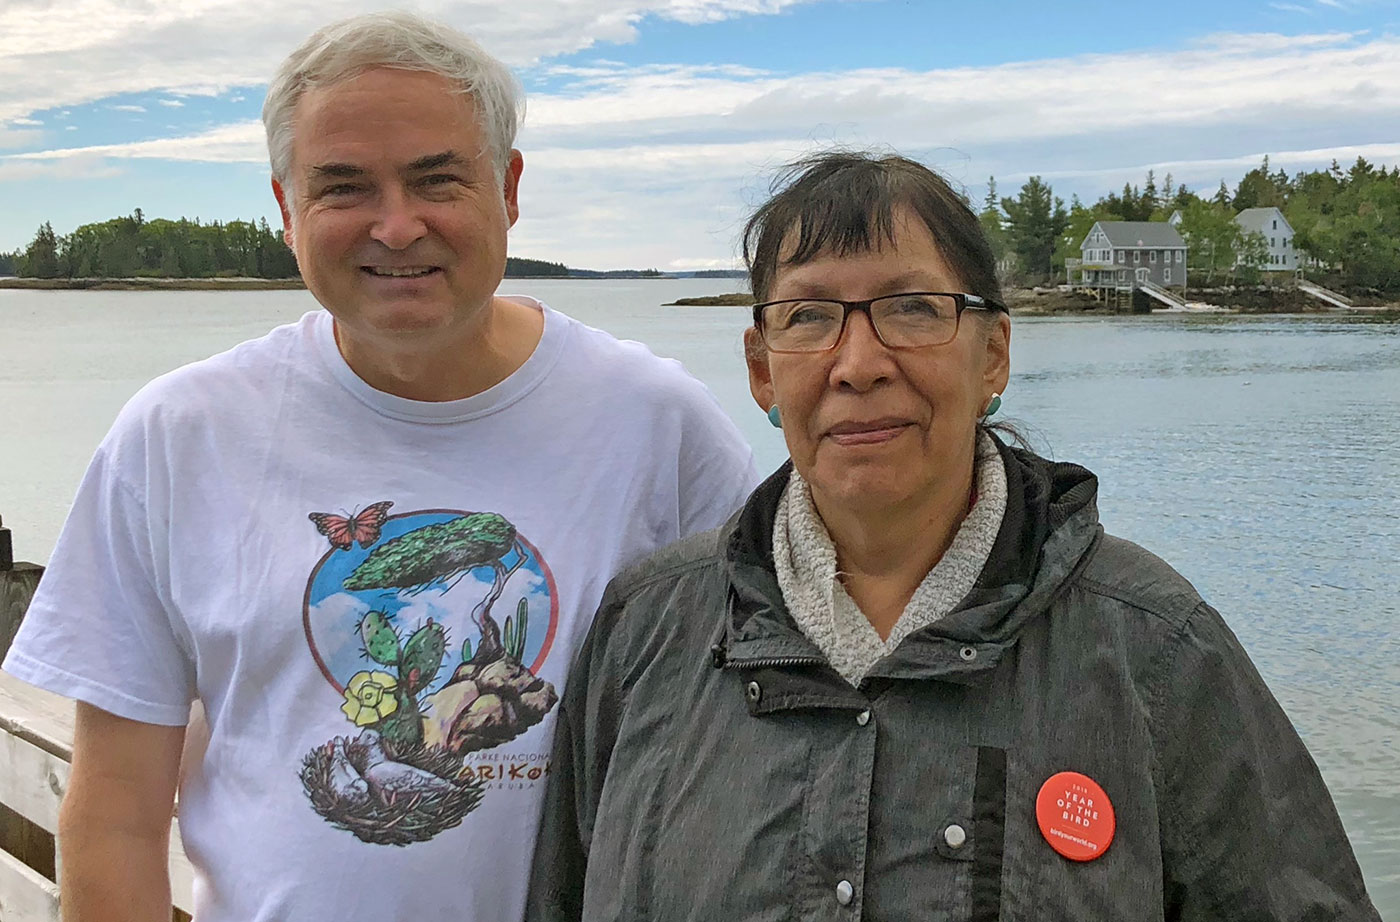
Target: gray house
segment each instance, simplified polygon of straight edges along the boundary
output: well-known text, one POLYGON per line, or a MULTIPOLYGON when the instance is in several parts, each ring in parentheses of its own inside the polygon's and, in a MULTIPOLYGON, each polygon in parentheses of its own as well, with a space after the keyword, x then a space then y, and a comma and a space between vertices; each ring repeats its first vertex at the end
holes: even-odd
POLYGON ((1184 288, 1187 282, 1186 259, 1187 246, 1173 224, 1158 221, 1144 222, 1098 221, 1092 228, 1081 245, 1081 283, 1087 286, 1125 288, 1147 281, 1168 288, 1184 288))

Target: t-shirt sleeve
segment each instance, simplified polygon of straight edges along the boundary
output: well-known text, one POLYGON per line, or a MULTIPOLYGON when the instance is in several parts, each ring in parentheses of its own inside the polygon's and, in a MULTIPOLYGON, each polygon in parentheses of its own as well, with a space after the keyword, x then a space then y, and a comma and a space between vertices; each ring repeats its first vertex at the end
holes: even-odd
POLYGON ((698 381, 693 381, 695 392, 689 402, 689 418, 685 421, 678 461, 678 505, 679 537, 683 538, 720 526, 741 507, 761 480, 751 447, 708 389, 698 381))
POLYGON ((147 723, 177 726, 186 724, 194 687, 194 666, 187 649, 178 641, 173 612, 161 593, 155 547, 162 546, 140 492, 123 477, 123 466, 147 470, 144 457, 124 459, 114 432, 98 451, 86 473, 51 558, 2 668, 30 684, 85 702, 122 717, 147 723))

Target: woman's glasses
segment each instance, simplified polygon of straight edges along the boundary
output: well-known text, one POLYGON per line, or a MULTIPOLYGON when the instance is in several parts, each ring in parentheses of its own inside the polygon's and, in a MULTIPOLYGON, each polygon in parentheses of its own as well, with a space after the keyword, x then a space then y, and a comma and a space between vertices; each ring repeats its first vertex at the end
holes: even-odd
POLYGON ((1005 306, 973 294, 938 292, 907 292, 859 301, 828 299, 794 299, 759 303, 754 306, 754 322, 765 345, 773 352, 803 353, 828 351, 839 343, 850 314, 856 311, 865 311, 880 342, 889 348, 917 348, 946 344, 955 338, 962 313, 966 310, 1006 310, 1005 306))

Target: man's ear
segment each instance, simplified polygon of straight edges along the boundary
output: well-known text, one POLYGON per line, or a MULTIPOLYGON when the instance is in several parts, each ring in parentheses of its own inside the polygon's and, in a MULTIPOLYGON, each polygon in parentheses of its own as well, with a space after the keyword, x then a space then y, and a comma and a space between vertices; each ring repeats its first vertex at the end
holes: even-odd
POLYGON ((293 224, 286 193, 278 179, 272 178, 271 183, 274 195, 278 203, 282 218, 284 241, 289 248, 295 251, 295 246, 293 232, 293 224))
POLYGON ((508 218, 508 226, 513 226, 519 218, 519 212, 518 195, 520 178, 523 170, 523 157, 519 150, 511 149, 509 158, 504 178, 503 194, 508 218))
POLYGON ((756 328, 750 327, 744 332, 744 349, 749 378, 751 394, 762 412, 767 413, 776 402, 769 361, 769 354, 756 328))

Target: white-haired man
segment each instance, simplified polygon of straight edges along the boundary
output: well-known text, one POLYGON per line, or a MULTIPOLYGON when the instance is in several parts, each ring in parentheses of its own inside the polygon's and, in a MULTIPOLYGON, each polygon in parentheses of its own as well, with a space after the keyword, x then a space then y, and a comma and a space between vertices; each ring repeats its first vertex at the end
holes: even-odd
POLYGON ((264 109, 276 198, 307 286, 326 310, 155 381, 128 403, 92 461, 41 588, 4 667, 24 679, 78 699, 73 771, 61 818, 63 908, 66 920, 169 919, 166 835, 178 783, 183 844, 197 871, 195 902, 199 921, 456 919, 508 922, 521 916, 556 707, 569 663, 611 574, 628 559, 724 520, 756 481, 750 450, 707 392, 674 363, 577 323, 529 298, 497 297, 523 164, 514 140, 519 92, 512 75, 463 35, 410 15, 363 16, 322 29, 289 57, 271 86, 264 109), (208 744, 180 769, 186 714, 196 698, 207 712, 208 744))

